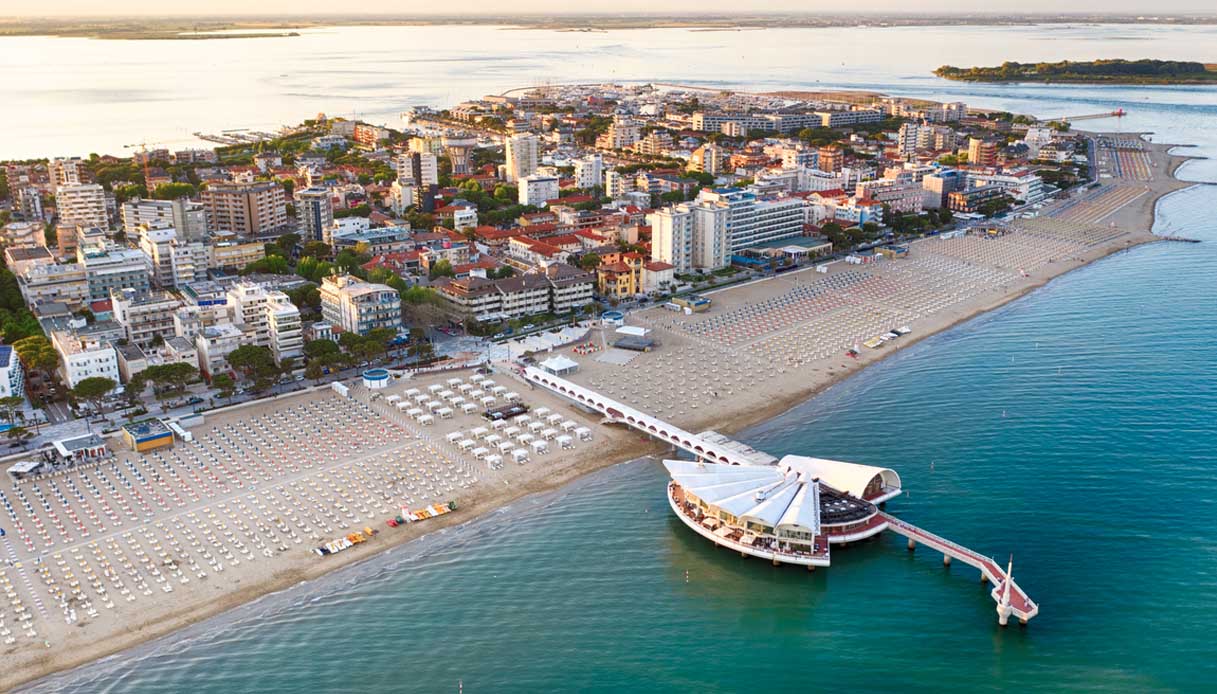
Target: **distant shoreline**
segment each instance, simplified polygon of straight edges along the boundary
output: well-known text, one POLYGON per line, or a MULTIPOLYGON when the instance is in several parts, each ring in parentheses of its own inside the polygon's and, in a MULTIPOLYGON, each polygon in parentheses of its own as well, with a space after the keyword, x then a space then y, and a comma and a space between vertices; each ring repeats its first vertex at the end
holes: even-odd
POLYGON ((1145 59, 1139 60, 1108 59, 1089 61, 1071 61, 1032 63, 1005 62, 1001 66, 961 68, 945 64, 934 71, 935 75, 948 80, 977 83, 1092 84, 1135 85, 1217 85, 1217 66, 1198 62, 1145 59))
POLYGON ((1217 25, 1217 15, 1182 15, 1147 18, 1130 15, 1049 15, 943 14, 899 15, 777 13, 670 15, 650 14, 602 15, 580 14, 556 15, 512 15, 380 17, 353 15, 252 17, 190 16, 171 18, 133 17, 30 18, 0 18, 0 37, 39 36, 117 40, 197 40, 243 38, 275 38, 299 36, 295 30, 343 27, 387 26, 493 26, 509 28, 593 33, 630 29, 685 29, 697 31, 734 31, 775 28, 878 28, 964 26, 1020 26, 1094 24, 1121 25, 1217 25), (222 31, 242 33, 216 34, 222 31))

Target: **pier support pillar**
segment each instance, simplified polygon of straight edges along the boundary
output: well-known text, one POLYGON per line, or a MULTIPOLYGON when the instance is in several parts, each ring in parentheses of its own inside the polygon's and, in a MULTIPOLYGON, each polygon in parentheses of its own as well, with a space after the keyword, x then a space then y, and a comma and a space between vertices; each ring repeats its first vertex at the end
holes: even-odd
POLYGON ((811 564, 807 565, 808 572, 815 572, 817 566, 811 564))
POLYGON ((943 555, 943 563, 944 567, 949 567, 951 563, 951 559, 950 555, 944 554, 943 555))
POLYGON ((981 571, 980 578, 980 582, 982 585, 986 585, 988 583, 988 579, 986 575, 982 572, 981 571))
POLYGON ((999 604, 997 607, 998 621, 1000 626, 1005 627, 1008 625, 1008 620, 1012 613, 1012 609, 1007 605, 1003 604, 999 604))
POLYGON ((741 551, 740 554, 741 558, 745 558, 745 560, 748 556, 746 553, 741 551))
POLYGON ((907 543, 908 551, 913 552, 916 547, 915 541, 911 538, 909 538, 907 543))
POLYGON ((775 557, 772 561, 773 566, 775 566, 775 567, 780 565, 780 563, 775 557))

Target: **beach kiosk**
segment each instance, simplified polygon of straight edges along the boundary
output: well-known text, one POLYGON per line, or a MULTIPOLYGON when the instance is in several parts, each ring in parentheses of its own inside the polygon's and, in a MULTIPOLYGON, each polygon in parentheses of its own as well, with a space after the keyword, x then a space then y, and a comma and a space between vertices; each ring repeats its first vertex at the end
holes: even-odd
POLYGON ((174 442, 173 432, 162 420, 151 418, 123 425, 123 440, 130 449, 141 453, 163 447, 172 446, 174 442))

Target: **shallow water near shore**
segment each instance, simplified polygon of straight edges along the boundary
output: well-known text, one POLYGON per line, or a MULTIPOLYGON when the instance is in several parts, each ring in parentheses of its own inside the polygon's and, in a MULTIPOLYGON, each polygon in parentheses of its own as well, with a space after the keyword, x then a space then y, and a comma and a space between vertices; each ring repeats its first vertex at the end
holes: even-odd
POLYGON ((912 689, 1025 687, 1038 690, 1199 691, 1217 678, 1207 626, 1217 619, 1217 539, 1203 529, 1217 519, 1213 481, 1217 364, 1211 355, 1211 326, 1217 316, 1217 234, 1202 211, 1217 206, 1217 186, 1200 186, 1163 199, 1165 226, 1207 240, 1202 245, 1161 243, 1131 249, 1058 279, 1037 292, 945 333, 926 339, 774 420, 744 433, 743 439, 772 453, 805 452, 897 467, 911 496, 891 502, 890 511, 1002 560, 1013 552, 1017 579, 1042 606, 1029 628, 997 628, 992 604, 975 571, 921 550, 911 556, 896 536, 834 552, 833 567, 813 574, 742 559, 698 539, 669 514, 663 495, 665 474, 654 462, 635 462, 598 472, 557 493, 520 502, 504 511, 240 610, 201 629, 45 682, 32 691, 443 691, 462 683, 470 691, 618 691, 636 689, 782 690, 807 687, 809 679, 873 691, 906 681, 912 689))
MULTIPOLYGON (((939 690, 1205 691, 1217 678, 1209 627, 1217 618, 1217 484, 1212 443, 1217 429, 1217 367, 1212 338, 1217 319, 1217 186, 1206 184, 1163 198, 1156 232, 1202 238, 1203 244, 1160 243, 1134 248, 1075 271, 1000 309, 918 343, 739 438, 775 454, 803 453, 895 467, 911 494, 888 505, 893 513, 1002 560, 1014 553, 1016 579, 1043 607, 1028 629, 996 627, 993 604, 975 571, 921 550, 911 556, 896 536, 834 552, 832 568, 811 574, 717 551, 672 518, 664 499, 664 473, 654 462, 609 467, 553 494, 524 500, 478 521, 419 540, 355 567, 267 598, 168 638, 31 686, 37 692, 146 692, 455 691, 460 682, 470 691, 788 690, 820 688, 939 690)), ((951 95, 982 103, 1043 113, 1082 112, 1096 103, 1137 104, 1130 128, 1156 130, 1160 141, 1198 142, 1202 155, 1217 152, 1217 103, 1192 90, 1011 87, 951 86, 951 95)), ((1190 162, 1179 175, 1186 180, 1217 180, 1217 160, 1190 162)))

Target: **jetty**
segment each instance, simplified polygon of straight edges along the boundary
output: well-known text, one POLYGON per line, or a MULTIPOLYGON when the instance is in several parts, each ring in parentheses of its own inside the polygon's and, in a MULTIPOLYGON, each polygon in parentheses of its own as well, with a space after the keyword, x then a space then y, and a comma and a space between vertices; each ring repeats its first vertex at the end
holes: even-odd
POLYGON ((1012 557, 1005 568, 996 560, 886 513, 882 506, 903 492, 899 475, 892 469, 790 454, 779 459, 714 432, 693 433, 537 367, 525 365, 514 374, 533 387, 541 387, 567 399, 587 411, 603 415, 605 424, 621 424, 694 456, 696 460, 664 460, 671 477, 667 497, 674 514, 690 529, 718 546, 774 563, 803 566, 811 571, 831 564, 830 548, 869 539, 888 529, 907 538, 910 552, 919 544, 941 553, 946 567, 956 560, 979 570, 982 583, 991 583, 999 624, 1005 627, 1013 616, 1024 626, 1039 613, 1038 606, 1012 578, 1012 557))
POLYGON ((1117 110, 1107 112, 1049 118, 1043 118, 1037 119, 1041 122, 1070 122, 1086 120, 1104 119, 1108 118, 1125 116, 1128 113, 1123 109, 1115 109, 1117 110))
POLYGON ((942 553, 944 566, 949 566, 953 558, 979 570, 981 574, 981 581, 992 583, 994 587, 991 594, 997 605, 998 620, 1002 627, 1006 625, 1010 616, 1016 616, 1023 625, 1038 614, 1038 605, 1031 600, 1012 578, 1012 557, 1004 570, 994 559, 979 554, 963 546, 901 520, 885 512, 879 513, 888 523, 888 529, 907 538, 909 551, 914 551, 918 543, 942 553))

